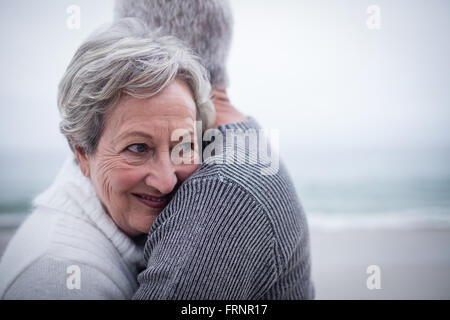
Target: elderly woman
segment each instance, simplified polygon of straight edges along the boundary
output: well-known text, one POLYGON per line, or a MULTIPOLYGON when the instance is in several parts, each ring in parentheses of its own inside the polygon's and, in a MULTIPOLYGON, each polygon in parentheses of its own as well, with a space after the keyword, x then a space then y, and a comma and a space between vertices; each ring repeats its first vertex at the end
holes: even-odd
POLYGON ((8 299, 129 299, 137 289, 137 275, 142 269, 142 254, 143 242, 155 219, 168 203, 179 185, 196 170, 194 145, 195 120, 202 120, 203 130, 214 123, 214 109, 209 99, 210 89, 204 70, 193 55, 187 51, 173 38, 155 38, 138 20, 124 19, 94 34, 77 50, 59 85, 58 104, 61 115, 61 130, 68 140, 74 155, 66 161, 51 187, 35 199, 33 212, 20 228, 8 246, 0 265, 0 298, 8 299), (179 137, 184 143, 172 135, 177 130, 191 136, 179 137), (182 162, 173 160, 173 154, 183 156, 182 162))

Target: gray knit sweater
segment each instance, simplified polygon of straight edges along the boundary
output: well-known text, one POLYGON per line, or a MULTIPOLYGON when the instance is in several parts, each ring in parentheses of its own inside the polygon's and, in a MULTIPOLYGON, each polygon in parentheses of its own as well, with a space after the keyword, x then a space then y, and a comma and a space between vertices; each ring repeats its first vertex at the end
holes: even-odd
MULTIPOLYGON (((314 288, 311 278, 310 247, 307 220, 292 183, 282 163, 276 175, 261 175, 262 164, 238 163, 216 163, 207 158, 192 176, 182 184, 172 200, 155 221, 149 233, 144 252, 146 268, 138 277, 139 287, 133 299, 215 299, 314 299, 314 288)), ((251 120, 217 127, 225 135, 226 129, 259 129, 258 123, 251 120)), ((251 157, 255 151, 246 145, 245 150, 235 150, 233 157, 242 152, 251 157)), ((224 150, 230 147, 225 142, 224 150)))

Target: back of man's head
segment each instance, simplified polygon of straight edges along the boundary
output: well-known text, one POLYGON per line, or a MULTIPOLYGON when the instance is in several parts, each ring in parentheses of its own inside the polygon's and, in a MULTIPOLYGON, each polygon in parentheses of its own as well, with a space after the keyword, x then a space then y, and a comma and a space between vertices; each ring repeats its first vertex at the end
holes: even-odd
POLYGON ((152 29, 160 29, 161 35, 173 35, 186 43, 202 60, 209 73, 213 88, 226 87, 228 83, 226 64, 231 43, 233 19, 230 6, 228 0, 116 0, 115 13, 115 18, 135 17, 141 19, 152 29))

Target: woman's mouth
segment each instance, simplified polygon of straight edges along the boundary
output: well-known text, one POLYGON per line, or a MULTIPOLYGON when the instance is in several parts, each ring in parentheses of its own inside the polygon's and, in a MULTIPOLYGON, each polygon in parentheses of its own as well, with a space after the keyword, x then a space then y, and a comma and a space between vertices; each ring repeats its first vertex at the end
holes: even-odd
POLYGON ((140 202, 152 208, 163 208, 169 203, 170 199, 169 195, 164 196, 162 197, 158 197, 145 194, 139 194, 133 193, 132 195, 136 197, 140 202))

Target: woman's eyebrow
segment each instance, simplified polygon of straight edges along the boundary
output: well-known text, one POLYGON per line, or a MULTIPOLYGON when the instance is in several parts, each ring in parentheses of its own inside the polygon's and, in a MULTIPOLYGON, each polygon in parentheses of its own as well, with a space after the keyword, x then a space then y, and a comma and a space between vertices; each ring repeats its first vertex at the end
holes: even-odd
POLYGON ((150 135, 146 133, 139 131, 130 131, 132 132, 127 131, 114 138, 114 141, 115 143, 131 136, 136 137, 141 137, 145 139, 152 139, 154 138, 150 135))

